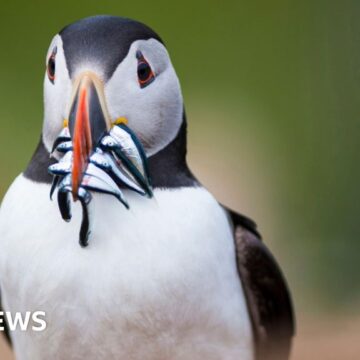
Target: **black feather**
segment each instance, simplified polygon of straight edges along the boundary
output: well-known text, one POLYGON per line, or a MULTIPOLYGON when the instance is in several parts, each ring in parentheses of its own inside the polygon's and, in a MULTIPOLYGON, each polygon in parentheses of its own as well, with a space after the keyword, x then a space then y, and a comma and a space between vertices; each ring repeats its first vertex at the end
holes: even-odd
POLYGON ((239 274, 244 289, 254 334, 256 360, 288 360, 290 355, 292 339, 295 333, 295 319, 291 297, 286 281, 278 264, 273 256, 262 241, 260 239, 255 223, 247 217, 228 210, 230 218, 234 227, 234 236, 236 252, 236 260, 239 274))

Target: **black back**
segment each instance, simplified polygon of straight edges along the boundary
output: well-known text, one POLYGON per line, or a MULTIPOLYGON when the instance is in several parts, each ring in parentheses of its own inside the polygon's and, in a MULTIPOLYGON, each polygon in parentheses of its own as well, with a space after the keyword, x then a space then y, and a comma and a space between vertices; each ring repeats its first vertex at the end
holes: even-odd
POLYGON ((245 294, 248 308, 252 324, 255 343, 255 350, 256 360, 288 360, 290 356, 291 345, 295 330, 295 321, 291 297, 285 279, 277 262, 260 238, 255 223, 251 220, 231 210, 227 209, 229 216, 234 227, 234 236, 236 252, 236 258, 239 275, 241 279, 245 294))

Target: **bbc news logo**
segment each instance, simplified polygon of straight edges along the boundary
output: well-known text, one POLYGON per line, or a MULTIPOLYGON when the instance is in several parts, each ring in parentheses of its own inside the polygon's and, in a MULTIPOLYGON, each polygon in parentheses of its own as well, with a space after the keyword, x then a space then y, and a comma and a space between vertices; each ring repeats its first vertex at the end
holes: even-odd
POLYGON ((21 331, 26 331, 30 329, 36 332, 40 332, 45 330, 47 326, 45 319, 45 312, 41 311, 30 312, 30 311, 24 313, 18 312, 13 313, 6 311, 0 311, 0 331, 5 331, 5 323, 10 331, 20 330, 21 331))

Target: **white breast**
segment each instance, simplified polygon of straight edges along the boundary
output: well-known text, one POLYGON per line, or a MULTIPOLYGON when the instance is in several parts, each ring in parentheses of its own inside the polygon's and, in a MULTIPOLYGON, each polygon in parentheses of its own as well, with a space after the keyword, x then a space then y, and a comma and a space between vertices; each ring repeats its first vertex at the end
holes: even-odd
POLYGON ((33 183, 20 175, 4 199, 0 212, 0 276, 4 307, 11 311, 46 311, 47 328, 43 333, 17 331, 12 334, 18 359, 47 359, 60 360, 91 359, 193 360, 202 359, 253 360, 253 340, 243 292, 236 268, 233 235, 224 212, 207 190, 199 188, 186 188, 174 190, 156 190, 154 198, 150 200, 131 193, 127 195, 131 209, 127 210, 116 200, 107 195, 95 195, 92 204, 93 225, 88 248, 83 249, 78 244, 78 235, 82 212, 76 202, 73 207, 73 220, 67 224, 61 219, 56 202, 49 201, 49 185, 33 183))

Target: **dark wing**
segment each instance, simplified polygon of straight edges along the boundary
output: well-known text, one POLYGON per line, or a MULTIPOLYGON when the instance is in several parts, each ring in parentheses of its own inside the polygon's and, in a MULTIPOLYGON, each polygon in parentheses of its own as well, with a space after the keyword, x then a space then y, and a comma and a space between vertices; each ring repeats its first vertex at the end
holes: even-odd
MULTIPOLYGON (((5 317, 2 315, 0 315, 0 319, 2 319, 1 326, 4 327, 4 331, 1 331, 4 335, 6 339, 9 344, 10 345, 11 345, 11 341, 9 333, 9 330, 7 326, 5 317)), ((0 294, 0 312, 2 312, 4 311, 2 307, 1 300, 1 291, 0 294)))
POLYGON ((253 221, 226 208, 234 226, 237 265, 243 286, 252 323, 255 343, 256 360, 289 360, 292 338, 295 332, 295 322, 292 304, 290 294, 284 277, 276 261, 273 256, 261 240, 260 236, 253 221))

